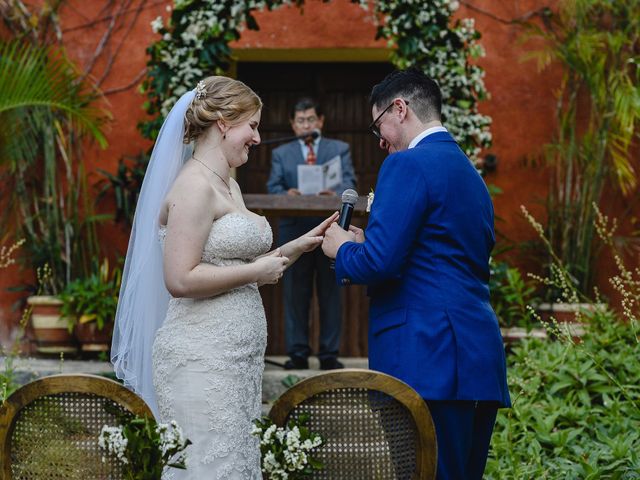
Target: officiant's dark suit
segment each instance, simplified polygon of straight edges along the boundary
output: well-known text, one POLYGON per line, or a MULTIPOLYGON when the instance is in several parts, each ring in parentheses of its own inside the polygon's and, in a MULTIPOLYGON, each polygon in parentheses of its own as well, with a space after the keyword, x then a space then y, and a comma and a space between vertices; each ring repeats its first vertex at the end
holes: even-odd
MULTIPOLYGON (((285 365, 287 369, 308 368, 308 358, 311 353, 309 342, 309 311, 315 275, 320 314, 320 345, 317 353, 322 369, 342 368, 342 364, 337 359, 341 327, 340 289, 335 283, 335 275, 329 266, 329 260, 319 249, 302 255, 294 265, 285 272, 283 282, 285 305, 285 331, 287 352, 290 358, 285 365)), ((271 171, 267 186, 268 193, 275 194, 299 195, 297 173, 297 166, 309 163, 321 165, 338 156, 341 160, 342 174, 342 184, 333 191, 323 191, 322 195, 340 195, 344 189, 355 188, 355 177, 348 143, 326 138, 320 135, 313 143, 297 140, 285 144, 273 150, 271 171)), ((290 115, 292 129, 296 135, 300 136, 322 129, 324 118, 318 104, 309 98, 303 98, 296 103, 290 115)), ((291 217, 280 220, 278 241, 280 245, 293 240, 317 225, 324 218, 312 217, 291 217)))

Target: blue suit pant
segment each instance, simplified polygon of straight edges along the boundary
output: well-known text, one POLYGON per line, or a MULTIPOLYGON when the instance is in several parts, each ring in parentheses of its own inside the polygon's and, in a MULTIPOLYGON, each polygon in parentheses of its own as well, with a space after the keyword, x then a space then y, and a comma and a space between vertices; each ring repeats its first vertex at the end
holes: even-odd
POLYGON ((437 480, 482 480, 498 408, 498 402, 452 401, 438 401, 426 400, 434 423, 438 445, 437 480))
POLYGON ((306 359, 311 353, 309 342, 309 320, 310 306, 313 290, 314 276, 316 281, 320 318, 320 338, 318 356, 320 360, 337 357, 338 353, 341 329, 341 313, 340 290, 335 281, 335 273, 330 267, 330 261, 323 253, 320 247, 313 251, 303 254, 290 268, 286 270, 283 279, 283 285, 285 305, 285 328, 287 353, 291 357, 306 359))

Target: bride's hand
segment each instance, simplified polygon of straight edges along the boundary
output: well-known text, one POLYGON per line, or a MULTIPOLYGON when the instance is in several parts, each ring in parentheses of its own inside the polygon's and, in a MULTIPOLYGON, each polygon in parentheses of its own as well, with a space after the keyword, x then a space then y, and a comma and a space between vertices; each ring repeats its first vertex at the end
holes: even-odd
POLYGON ((339 216, 339 212, 335 211, 333 214, 323 221, 317 226, 312 229, 305 235, 314 236, 323 236, 326 230, 330 227, 333 222, 337 221, 339 216))
POLYGON ((331 224, 337 220, 339 214, 336 212, 333 214, 311 230, 297 239, 296 241, 297 247, 301 253, 309 252, 321 245, 325 231, 328 229, 331 224))
POLYGON ((259 287, 266 284, 274 284, 278 282, 287 266, 289 260, 287 257, 281 256, 280 250, 278 249, 253 261, 257 268, 257 283, 259 287))
POLYGON ((304 253, 312 251, 320 245, 322 244, 323 238, 322 236, 308 236, 308 234, 300 237, 296 240, 296 248, 300 253, 304 253))

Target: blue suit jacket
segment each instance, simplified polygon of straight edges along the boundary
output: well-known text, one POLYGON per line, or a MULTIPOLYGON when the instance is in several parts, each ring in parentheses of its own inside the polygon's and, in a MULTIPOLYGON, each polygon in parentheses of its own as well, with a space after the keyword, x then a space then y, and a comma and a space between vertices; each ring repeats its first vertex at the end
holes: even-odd
POLYGON ((448 133, 439 132, 427 136, 415 148, 389 155, 381 166, 364 244, 347 242, 339 249, 336 261, 336 273, 338 282, 368 284, 370 297, 369 352, 370 368, 390 374, 406 382, 427 400, 473 400, 496 401, 505 406, 511 405, 506 380, 505 354, 497 320, 490 304, 488 285, 489 275, 489 256, 494 244, 493 207, 487 188, 475 168, 448 133))
MULTIPOLYGON (((284 194, 291 188, 297 188, 297 166, 305 164, 307 160, 303 157, 300 142, 296 140, 277 147, 272 152, 272 163, 270 176, 267 182, 267 191, 272 194, 284 194)), ((355 176, 348 144, 342 141, 320 137, 317 155, 317 164, 324 164, 338 155, 341 157, 342 177, 342 184, 335 190, 339 195, 346 188, 355 188, 355 176)), ((281 244, 301 235, 317 225, 323 219, 314 217, 292 217, 281 219, 279 235, 281 244)))

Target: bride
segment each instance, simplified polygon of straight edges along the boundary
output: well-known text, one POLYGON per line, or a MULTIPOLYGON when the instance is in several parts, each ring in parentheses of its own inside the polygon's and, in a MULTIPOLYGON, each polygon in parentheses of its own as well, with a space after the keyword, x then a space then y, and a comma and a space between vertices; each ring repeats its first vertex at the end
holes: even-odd
POLYGON ((246 209, 239 186, 230 175, 230 170, 247 162, 250 147, 261 142, 258 130, 262 105, 260 98, 242 82, 214 75, 199 82, 195 90, 184 94, 169 113, 157 139, 142 187, 128 249, 114 332, 112 359, 117 376, 145 399, 158 419, 164 422, 176 420, 193 444, 187 449, 187 471, 166 471, 167 479, 261 479, 259 444, 250 433, 253 420, 261 415, 261 387, 267 332, 266 320, 258 286, 277 282, 285 271, 301 254, 320 246, 325 229, 335 220, 335 214, 307 234, 267 254, 272 242, 272 232, 266 219, 246 209))

